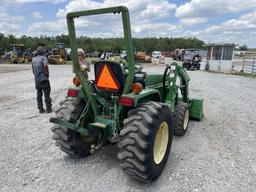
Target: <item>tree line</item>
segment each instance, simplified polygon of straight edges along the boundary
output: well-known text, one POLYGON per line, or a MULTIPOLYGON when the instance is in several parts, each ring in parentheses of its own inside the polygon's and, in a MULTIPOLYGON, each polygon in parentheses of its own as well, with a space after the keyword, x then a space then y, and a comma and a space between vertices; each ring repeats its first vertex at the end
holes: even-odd
MULTIPOLYGON (((163 37, 159 38, 153 37, 146 37, 144 38, 133 38, 133 44, 136 49, 140 51, 145 51, 149 53, 153 52, 154 50, 163 51, 173 51, 177 48, 203 48, 204 42, 196 38, 181 38, 163 37)), ((10 44, 25 44, 25 47, 34 50, 39 46, 44 46, 50 49, 54 47, 56 43, 60 42, 65 44, 65 47, 70 47, 69 38, 67 35, 60 35, 53 37, 46 36, 34 37, 24 35, 20 37, 16 37, 11 34, 6 36, 0 32, 0 52, 10 51, 10 44)), ((86 53, 97 51, 101 52, 106 51, 114 51, 118 52, 125 49, 124 44, 124 38, 93 38, 82 36, 77 38, 78 47, 84 49, 86 53)))

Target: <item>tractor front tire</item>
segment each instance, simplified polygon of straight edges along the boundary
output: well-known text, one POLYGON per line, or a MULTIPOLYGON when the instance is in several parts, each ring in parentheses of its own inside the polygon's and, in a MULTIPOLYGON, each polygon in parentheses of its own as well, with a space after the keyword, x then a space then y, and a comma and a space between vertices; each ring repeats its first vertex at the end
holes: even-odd
POLYGON ((131 175, 134 178, 139 180, 143 182, 150 182, 156 180, 161 173, 164 167, 169 156, 170 151, 172 143, 173 132, 172 127, 173 129, 171 114, 168 106, 157 102, 147 102, 142 104, 138 107, 129 111, 128 116, 124 121, 124 126, 120 133, 120 139, 118 143, 118 159, 120 160, 121 166, 127 174, 131 175))
POLYGON ((187 103, 183 102, 178 102, 175 107, 175 108, 173 116, 174 131, 174 135, 178 136, 182 136, 185 135, 186 132, 188 127, 189 121, 189 107, 187 103))
MULTIPOLYGON (((90 154, 91 145, 96 143, 95 139, 93 138, 86 138, 82 137, 79 133, 65 127, 55 124, 52 128, 52 132, 54 133, 53 138, 55 141, 56 146, 57 146, 63 151, 69 155, 76 157, 84 157, 90 154)), ((79 98, 68 97, 63 101, 61 102, 59 108, 55 111, 57 119, 58 118, 60 118, 66 121, 71 123, 75 123, 77 121, 81 114, 85 106, 85 104, 84 100, 79 98)))

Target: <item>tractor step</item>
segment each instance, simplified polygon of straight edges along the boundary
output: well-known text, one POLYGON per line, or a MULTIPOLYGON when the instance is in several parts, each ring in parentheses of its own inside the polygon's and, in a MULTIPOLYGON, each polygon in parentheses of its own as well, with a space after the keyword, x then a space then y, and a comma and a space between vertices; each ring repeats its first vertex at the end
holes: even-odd
POLYGON ((113 120, 105 117, 106 116, 98 116, 95 118, 95 122, 93 123, 89 123, 89 127, 103 128, 104 129, 108 127, 109 126, 111 127, 113 124, 113 120))
POLYGON ((109 125, 103 123, 97 122, 93 123, 90 123, 89 126, 101 128, 105 128, 109 125))
POLYGON ((203 99, 191 99, 190 102, 191 103, 190 110, 190 117, 193 119, 202 120, 203 116, 204 116, 203 111, 203 99))

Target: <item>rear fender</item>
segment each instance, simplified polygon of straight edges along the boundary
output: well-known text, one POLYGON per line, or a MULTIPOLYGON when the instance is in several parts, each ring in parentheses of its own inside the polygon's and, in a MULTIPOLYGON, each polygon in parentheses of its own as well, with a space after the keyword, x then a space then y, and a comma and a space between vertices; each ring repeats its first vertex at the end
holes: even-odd
POLYGON ((161 97, 160 92, 156 89, 148 88, 143 90, 138 94, 131 93, 127 94, 123 94, 122 97, 126 97, 131 98, 133 99, 134 103, 133 107, 137 107, 139 103, 141 103, 149 101, 159 101, 157 102, 161 101, 161 97))

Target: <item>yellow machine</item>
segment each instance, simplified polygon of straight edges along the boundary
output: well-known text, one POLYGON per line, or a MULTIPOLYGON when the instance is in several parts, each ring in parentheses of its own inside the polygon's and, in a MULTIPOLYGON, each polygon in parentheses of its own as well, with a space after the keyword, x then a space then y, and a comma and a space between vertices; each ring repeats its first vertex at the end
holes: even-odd
POLYGON ((52 49, 52 54, 48 56, 48 63, 51 64, 65 64, 67 59, 64 43, 56 43, 56 47, 52 49))
POLYGON ((133 58, 137 61, 147 62, 151 62, 151 57, 150 56, 145 53, 147 52, 137 51, 136 50, 135 58, 133 58))
POLYGON ((11 61, 11 63, 27 63, 32 60, 32 55, 27 53, 26 48, 25 50, 25 45, 23 44, 11 44, 11 46, 12 52, 10 57, 11 61))

